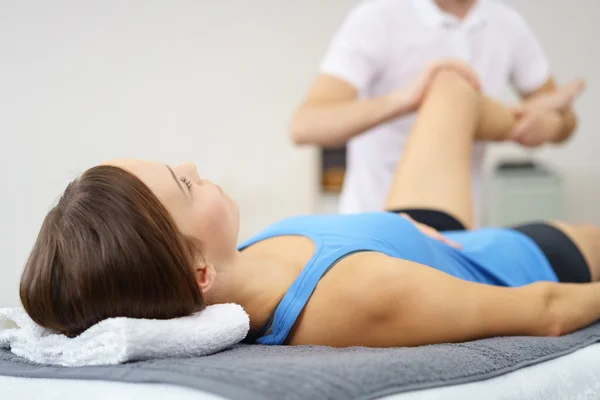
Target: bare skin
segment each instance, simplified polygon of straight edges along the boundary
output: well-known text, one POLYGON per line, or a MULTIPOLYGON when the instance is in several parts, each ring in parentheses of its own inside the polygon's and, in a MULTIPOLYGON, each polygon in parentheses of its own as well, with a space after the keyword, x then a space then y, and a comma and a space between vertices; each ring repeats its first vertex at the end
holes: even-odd
POLYGON ((437 5, 443 10, 448 13, 454 15, 460 19, 462 19, 466 16, 473 6, 477 0, 436 0, 437 5))

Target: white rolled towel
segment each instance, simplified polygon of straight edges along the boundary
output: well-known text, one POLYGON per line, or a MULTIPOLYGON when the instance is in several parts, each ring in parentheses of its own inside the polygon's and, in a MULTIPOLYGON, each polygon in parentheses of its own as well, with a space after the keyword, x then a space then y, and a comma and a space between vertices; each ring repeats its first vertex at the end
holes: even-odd
POLYGON ((64 335, 53 333, 37 325, 26 313, 23 308, 0 308, 0 348, 10 349, 14 354, 37 363, 68 366, 104 365, 159 358, 204 356, 216 353, 242 341, 249 331, 249 316, 240 305, 231 303, 208 306, 205 310, 189 316, 165 320, 136 319, 122 317, 106 319, 92 326, 76 337, 70 338, 64 335), (14 327, 3 327, 10 325, 14 327))

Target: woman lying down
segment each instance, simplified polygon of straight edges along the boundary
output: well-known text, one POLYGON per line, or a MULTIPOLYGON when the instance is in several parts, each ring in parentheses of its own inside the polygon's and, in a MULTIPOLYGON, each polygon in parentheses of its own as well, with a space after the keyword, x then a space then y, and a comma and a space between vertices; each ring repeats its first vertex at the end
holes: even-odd
MULTIPOLYGON (((119 316, 154 319, 167 319, 189 315, 215 303, 240 303, 250 316, 251 327, 247 342, 266 344, 393 347, 464 341, 501 335, 562 335, 584 327, 600 319, 600 285, 596 282, 600 275, 600 231, 592 227, 547 221, 508 228, 470 229, 473 218, 469 172, 473 140, 500 140, 516 122, 506 108, 480 95, 470 70, 458 66, 439 70, 430 81, 389 194, 385 211, 346 215, 315 215, 291 217, 273 224, 242 245, 237 245, 239 218, 237 204, 216 185, 200 177, 190 162, 173 167, 150 161, 117 160, 88 169, 67 187, 61 199, 46 217, 21 279, 20 296, 25 309, 35 322, 58 333, 75 336, 103 319, 119 316)), ((573 97, 566 88, 546 100, 558 108, 573 97)), ((553 124, 551 111, 547 123, 553 124)))

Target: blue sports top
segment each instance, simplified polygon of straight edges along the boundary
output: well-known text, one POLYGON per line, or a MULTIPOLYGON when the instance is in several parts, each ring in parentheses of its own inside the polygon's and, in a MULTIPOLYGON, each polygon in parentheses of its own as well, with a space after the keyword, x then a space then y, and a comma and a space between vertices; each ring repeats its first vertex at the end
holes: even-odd
POLYGON ((462 248, 458 250, 423 234, 408 220, 392 212, 371 212, 355 214, 310 215, 287 218, 271 225, 238 247, 241 250, 262 240, 277 236, 292 235, 303 236, 312 240, 315 246, 314 253, 287 291, 274 312, 271 330, 255 341, 260 344, 277 345, 283 343, 321 278, 337 261, 354 252, 372 251, 426 265, 464 280, 501 286, 515 287, 538 281, 558 281, 556 274, 542 252, 528 236, 510 229, 490 228, 468 231, 445 232, 444 236, 460 244, 462 248))

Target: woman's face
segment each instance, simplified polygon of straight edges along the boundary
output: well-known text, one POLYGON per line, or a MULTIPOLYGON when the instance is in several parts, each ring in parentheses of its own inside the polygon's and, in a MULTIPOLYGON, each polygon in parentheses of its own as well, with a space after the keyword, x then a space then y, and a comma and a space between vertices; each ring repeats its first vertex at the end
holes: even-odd
POLYGON ((239 216, 237 204, 223 192, 220 187, 205 179, 200 178, 195 165, 188 162, 172 167, 156 162, 125 159, 111 161, 104 164, 116 166, 126 170, 135 175, 147 185, 170 213, 181 232, 198 240, 208 261, 214 263, 226 260, 236 250, 239 228, 239 216))

